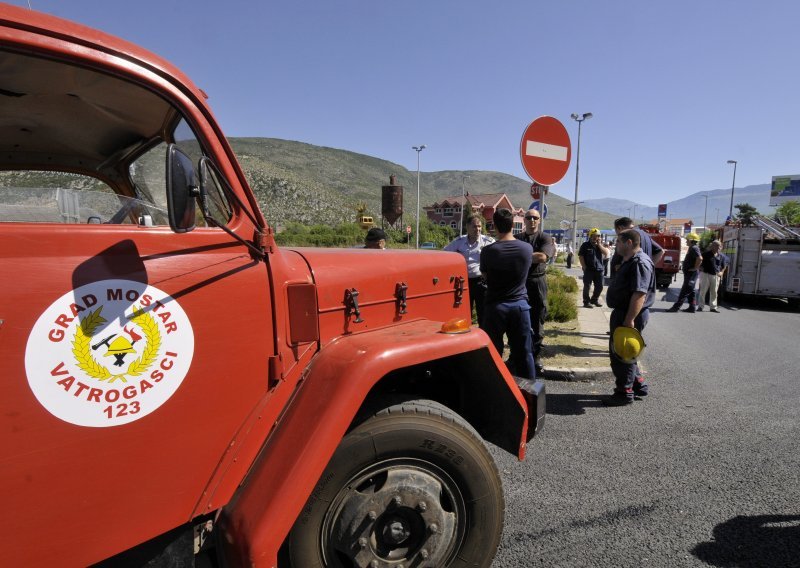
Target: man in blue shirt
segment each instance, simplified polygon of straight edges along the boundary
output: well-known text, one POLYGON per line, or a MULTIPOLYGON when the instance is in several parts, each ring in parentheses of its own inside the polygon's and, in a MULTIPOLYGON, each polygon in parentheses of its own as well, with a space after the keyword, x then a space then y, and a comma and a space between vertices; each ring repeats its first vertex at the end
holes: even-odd
MULTIPOLYGON (((627 217, 623 217, 615 220, 614 225, 615 232, 618 234, 626 230, 632 229, 638 232, 640 236, 640 247, 644 253, 650 257, 655 267, 664 255, 664 249, 657 243, 653 241, 649 234, 640 228, 635 226, 633 220, 627 217)), ((611 276, 613 277, 622 260, 621 255, 616 251, 611 261, 611 276)))
POLYGON ((482 234, 482 218, 478 215, 471 215, 467 220, 467 235, 458 237, 444 247, 445 251, 457 252, 464 256, 467 265, 469 293, 471 307, 474 307, 479 325, 482 324, 486 285, 480 271, 480 257, 482 249, 489 244, 495 242, 493 238, 482 234))
POLYGON ((579 261, 583 272, 583 304, 585 308, 593 308, 593 306, 602 306, 599 299, 603 289, 603 272, 604 270, 603 259, 609 256, 610 251, 602 242, 600 230, 594 227, 589 233, 589 240, 583 243, 580 248, 578 254, 579 261), (593 284, 595 289, 590 296, 590 290, 593 284))
POLYGON ((642 333, 649 319, 649 309, 653 304, 655 296, 655 271, 653 263, 649 256, 643 252, 640 246, 641 238, 637 231, 630 229, 620 232, 617 241, 617 250, 622 258, 622 262, 608 289, 606 301, 609 307, 613 308, 610 318, 610 331, 609 352, 611 365, 616 381, 613 395, 602 402, 609 406, 619 406, 632 403, 635 397, 642 398, 648 395, 648 386, 645 382, 637 363, 625 363, 614 353, 613 342, 614 331, 621 326, 634 328, 642 333))
POLYGON ((500 208, 492 215, 498 241, 483 248, 480 257, 480 271, 485 276, 487 287, 482 328, 490 338, 498 353, 502 355, 504 348, 503 334, 507 334, 510 351, 511 372, 523 378, 535 379, 536 375, 531 346, 531 331, 530 310, 526 290, 526 280, 532 261, 531 247, 528 243, 515 239, 512 233, 513 223, 513 213, 508 209, 500 208))

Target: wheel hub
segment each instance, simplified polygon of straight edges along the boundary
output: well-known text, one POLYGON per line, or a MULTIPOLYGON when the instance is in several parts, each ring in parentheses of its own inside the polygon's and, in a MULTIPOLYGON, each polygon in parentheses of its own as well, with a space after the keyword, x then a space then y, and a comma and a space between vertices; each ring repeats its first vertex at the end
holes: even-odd
POLYGON ((328 548, 346 556, 357 566, 375 568, 438 567, 445 566, 457 540, 458 518, 453 504, 457 497, 450 492, 451 487, 431 471, 406 464, 395 467, 387 466, 357 478, 337 496, 330 510, 328 522, 330 527, 328 548))

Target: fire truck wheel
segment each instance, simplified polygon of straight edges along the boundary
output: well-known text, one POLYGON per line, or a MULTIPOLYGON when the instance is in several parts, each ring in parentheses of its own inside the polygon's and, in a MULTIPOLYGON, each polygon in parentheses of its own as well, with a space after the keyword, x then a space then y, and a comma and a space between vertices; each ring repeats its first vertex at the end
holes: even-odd
POLYGON ((288 555, 293 568, 376 566, 489 567, 502 534, 504 501, 500 477, 492 457, 477 433, 465 420, 444 406, 431 401, 415 400, 395 405, 378 412, 349 432, 340 444, 298 519, 287 541, 288 555))

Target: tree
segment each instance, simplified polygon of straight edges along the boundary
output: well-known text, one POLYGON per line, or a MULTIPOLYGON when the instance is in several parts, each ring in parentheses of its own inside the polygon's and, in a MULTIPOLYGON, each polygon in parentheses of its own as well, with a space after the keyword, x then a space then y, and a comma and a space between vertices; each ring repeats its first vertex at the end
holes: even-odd
POLYGON ((744 225, 748 225, 752 224, 752 220, 753 216, 760 215, 756 208, 748 203, 736 204, 735 207, 739 212, 735 216, 736 219, 740 221, 744 225))
POLYGON ((792 201, 787 201, 778 206, 775 213, 775 219, 779 222, 788 225, 794 225, 792 226, 800 225, 800 201, 794 200, 792 201))

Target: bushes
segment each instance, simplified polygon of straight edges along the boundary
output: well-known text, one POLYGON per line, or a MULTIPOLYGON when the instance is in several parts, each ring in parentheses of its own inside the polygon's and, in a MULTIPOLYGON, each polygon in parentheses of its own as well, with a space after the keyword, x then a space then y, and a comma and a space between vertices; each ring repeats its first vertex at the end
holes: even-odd
POLYGON ((547 316, 546 321, 566 322, 577 318, 577 312, 576 299, 574 295, 578 293, 578 286, 576 280, 572 277, 566 275, 560 270, 551 266, 547 270, 546 276, 548 289, 547 300, 547 316))

